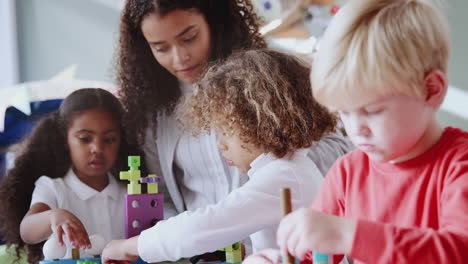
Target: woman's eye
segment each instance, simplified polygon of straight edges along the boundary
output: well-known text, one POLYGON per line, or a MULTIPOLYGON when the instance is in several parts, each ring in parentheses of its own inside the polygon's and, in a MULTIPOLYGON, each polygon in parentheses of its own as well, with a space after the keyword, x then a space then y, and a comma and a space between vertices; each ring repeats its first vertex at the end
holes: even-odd
POLYGON ((187 38, 183 40, 184 42, 189 43, 196 39, 197 35, 194 35, 194 36, 187 38))
POLYGON ((156 48, 156 50, 155 48, 156 52, 161 53, 163 53, 167 51, 169 49, 165 48, 156 48))

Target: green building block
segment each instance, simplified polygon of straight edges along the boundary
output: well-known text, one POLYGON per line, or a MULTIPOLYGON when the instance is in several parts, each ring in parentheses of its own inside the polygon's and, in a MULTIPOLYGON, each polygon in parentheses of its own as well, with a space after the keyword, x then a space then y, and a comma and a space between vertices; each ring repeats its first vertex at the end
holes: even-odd
POLYGON ((220 250, 226 252, 226 263, 238 263, 242 262, 242 253, 241 244, 242 243, 238 242, 230 246, 222 249, 220 250))
POLYGON ((130 167, 130 171, 138 170, 140 165, 140 157, 138 156, 129 156, 128 159, 128 166, 130 167))
POLYGON ((82 261, 77 261, 76 264, 98 264, 100 263, 92 261, 86 260, 82 261))
POLYGON ((130 194, 141 194, 141 184, 138 182, 141 178, 141 172, 142 171, 138 170, 139 162, 139 157, 135 156, 130 156, 129 159, 129 166, 130 164, 130 158, 133 157, 132 161, 134 162, 134 168, 138 168, 136 170, 131 169, 128 171, 124 171, 120 172, 119 177, 122 180, 127 180, 131 182, 127 185, 127 193, 130 194), (138 164, 138 166, 135 165, 138 164))

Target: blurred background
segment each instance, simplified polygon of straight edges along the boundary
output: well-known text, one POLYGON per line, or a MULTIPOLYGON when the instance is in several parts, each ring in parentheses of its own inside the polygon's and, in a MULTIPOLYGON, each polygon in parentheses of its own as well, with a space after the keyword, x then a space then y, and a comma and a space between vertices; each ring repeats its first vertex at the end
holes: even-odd
MULTIPOLYGON (((120 11, 124 0, 0 0, 0 93, 0 160, 4 169, 7 150, 22 137, 40 116, 55 109, 63 98, 72 90, 83 87, 101 87, 110 89, 115 88, 113 84, 113 57, 118 37, 118 30, 120 11)), ((256 12, 266 20, 261 31, 267 36, 271 47, 288 51, 308 59, 319 37, 334 14, 346 0, 253 0, 256 12)), ((468 56, 467 52, 468 36, 466 32, 468 1, 460 0, 450 0, 446 9, 452 33, 452 54, 449 67, 450 89, 438 117, 443 124, 462 128, 468 131, 468 56)))

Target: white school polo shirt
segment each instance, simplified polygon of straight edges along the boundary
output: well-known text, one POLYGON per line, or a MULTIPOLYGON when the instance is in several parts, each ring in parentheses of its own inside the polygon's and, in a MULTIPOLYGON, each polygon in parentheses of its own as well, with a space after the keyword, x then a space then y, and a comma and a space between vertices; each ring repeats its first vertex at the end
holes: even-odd
MULTIPOLYGON (((79 218, 85 227, 89 235, 99 234, 108 242, 114 239, 120 239, 124 238, 124 196, 126 192, 125 184, 121 184, 109 173, 109 184, 100 192, 99 192, 80 181, 71 168, 63 178, 52 179, 47 176, 41 176, 35 183, 35 188, 32 197, 31 206, 36 203, 42 203, 47 204, 51 209, 58 208, 67 210, 79 218)), ((66 257, 71 257, 71 249, 68 247, 66 257)))

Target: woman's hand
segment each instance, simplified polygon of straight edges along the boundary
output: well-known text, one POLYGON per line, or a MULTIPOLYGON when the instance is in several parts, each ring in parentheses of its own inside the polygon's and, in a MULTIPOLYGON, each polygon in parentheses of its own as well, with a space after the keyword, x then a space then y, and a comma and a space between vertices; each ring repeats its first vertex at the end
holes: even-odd
POLYGON ((72 246, 78 248, 87 249, 91 248, 91 243, 87 232, 84 226, 80 220, 73 214, 66 210, 62 209, 52 209, 50 215, 50 226, 52 231, 56 236, 59 244, 64 246, 63 234, 65 234, 69 241, 72 246))
POLYGON ((103 264, 128 264, 137 260, 138 258, 138 236, 129 239, 115 240, 108 243, 104 249, 101 255, 101 260, 103 264))

